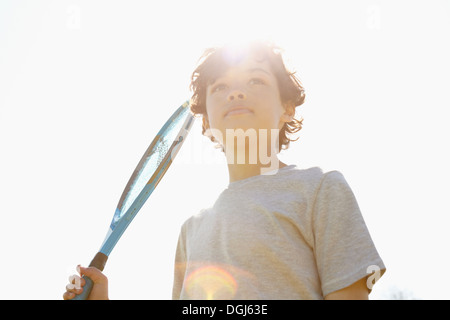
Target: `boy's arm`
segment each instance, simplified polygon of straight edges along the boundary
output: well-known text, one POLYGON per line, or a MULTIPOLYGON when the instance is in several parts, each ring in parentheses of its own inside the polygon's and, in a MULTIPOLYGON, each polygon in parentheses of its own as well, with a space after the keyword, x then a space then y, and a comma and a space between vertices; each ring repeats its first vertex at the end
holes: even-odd
POLYGON ((172 300, 179 300, 181 297, 181 293, 183 285, 186 268, 186 257, 185 240, 184 228, 182 228, 179 237, 176 251, 175 260, 174 277, 172 295, 172 300))
POLYGON ((325 300, 368 300, 369 290, 366 284, 366 278, 362 278, 351 285, 342 289, 333 292, 325 296, 325 300))
POLYGON ((323 294, 325 299, 368 299, 369 288, 365 282, 373 266, 378 268, 380 278, 386 268, 375 247, 352 190, 341 173, 337 171, 331 171, 324 176, 315 200, 313 213, 314 251, 323 294))

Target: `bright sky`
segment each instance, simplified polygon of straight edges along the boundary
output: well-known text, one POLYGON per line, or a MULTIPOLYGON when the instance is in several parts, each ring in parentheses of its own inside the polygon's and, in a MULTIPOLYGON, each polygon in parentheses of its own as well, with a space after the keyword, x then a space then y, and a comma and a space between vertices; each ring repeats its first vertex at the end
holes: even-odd
MULTIPOLYGON (((188 86, 191 73, 204 48, 229 41, 261 38, 273 40, 285 50, 289 65, 294 69, 306 88, 307 100, 297 113, 305 119, 300 138, 281 156, 284 161, 305 168, 315 166, 342 172, 354 191, 375 244, 389 270, 374 288, 371 299, 384 299, 399 291, 419 299, 448 299, 450 281, 445 272, 450 263, 449 250, 450 205, 448 201, 450 174, 448 111, 450 104, 450 2, 445 0, 261 1, 103 1, 49 0, 41 1, 7 0, 0 3, 0 211, 1 218, 0 247, 2 285, 0 299, 61 299, 68 276, 74 273, 77 264, 88 264, 100 247, 120 196, 134 168, 153 137, 171 113, 190 96, 188 86)), ((200 125, 196 123, 177 160, 112 252, 105 270, 110 280, 110 298, 115 299, 171 299, 174 256, 179 229, 186 219, 212 203, 228 182, 224 159, 202 135, 200 125)))

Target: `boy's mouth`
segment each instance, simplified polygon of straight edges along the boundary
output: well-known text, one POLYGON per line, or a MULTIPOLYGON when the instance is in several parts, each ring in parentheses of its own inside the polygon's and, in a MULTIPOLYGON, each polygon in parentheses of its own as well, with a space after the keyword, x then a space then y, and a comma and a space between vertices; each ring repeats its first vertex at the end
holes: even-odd
POLYGON ((230 116, 236 115, 247 114, 253 113, 249 108, 241 106, 237 106, 229 109, 225 115, 225 117, 230 116))

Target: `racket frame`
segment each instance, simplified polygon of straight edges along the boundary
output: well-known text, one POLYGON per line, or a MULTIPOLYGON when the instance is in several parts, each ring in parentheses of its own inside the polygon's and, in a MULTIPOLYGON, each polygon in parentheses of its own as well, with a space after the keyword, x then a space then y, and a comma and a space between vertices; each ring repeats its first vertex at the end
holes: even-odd
MULTIPOLYGON (((189 108, 189 100, 182 104, 166 122, 155 137, 150 145, 147 149, 129 180, 125 190, 134 182, 135 178, 138 173, 143 161, 145 161, 146 156, 154 147, 168 126, 173 122, 180 112, 188 112, 185 121, 168 151, 156 170, 152 175, 145 186, 124 214, 116 223, 112 222, 102 245, 99 251, 89 265, 89 267, 94 267, 102 271, 104 268, 109 255, 128 226, 142 207, 159 183, 170 166, 185 140, 192 126, 195 119, 193 114, 189 110, 184 108, 189 108)), ((93 286, 93 282, 88 276, 83 276, 86 282, 83 288, 83 292, 71 300, 86 300, 88 297, 93 286)), ((119 208, 126 195, 122 194, 118 207, 119 208)))

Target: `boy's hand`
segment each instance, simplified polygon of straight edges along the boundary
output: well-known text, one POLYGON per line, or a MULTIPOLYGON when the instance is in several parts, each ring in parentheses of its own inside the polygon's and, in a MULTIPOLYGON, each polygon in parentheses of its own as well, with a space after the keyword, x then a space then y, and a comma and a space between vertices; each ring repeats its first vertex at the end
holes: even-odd
POLYGON ((101 271, 94 267, 90 267, 86 268, 79 265, 76 270, 79 272, 80 276, 76 275, 72 275, 69 279, 69 283, 66 287, 66 292, 64 292, 63 297, 64 300, 68 300, 73 299, 76 295, 81 293, 86 282, 81 276, 85 275, 89 277, 94 283, 93 287, 87 300, 108 300, 108 279, 101 271))

